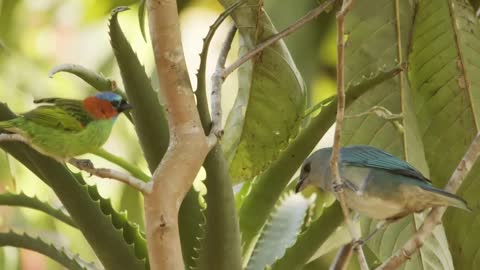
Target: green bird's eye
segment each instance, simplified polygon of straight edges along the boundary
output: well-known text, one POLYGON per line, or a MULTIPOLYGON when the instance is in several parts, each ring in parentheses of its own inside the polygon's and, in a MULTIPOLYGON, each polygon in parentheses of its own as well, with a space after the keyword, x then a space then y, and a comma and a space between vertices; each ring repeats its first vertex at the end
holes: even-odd
POLYGON ((118 107, 120 105, 120 101, 116 100, 112 101, 111 102, 111 103, 113 107, 118 107))

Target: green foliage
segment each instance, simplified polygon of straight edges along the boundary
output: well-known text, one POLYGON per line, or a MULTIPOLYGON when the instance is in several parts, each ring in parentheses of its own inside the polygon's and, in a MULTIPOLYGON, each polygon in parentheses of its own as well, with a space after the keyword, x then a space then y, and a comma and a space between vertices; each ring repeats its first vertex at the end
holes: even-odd
POLYGON ((253 251, 250 259, 246 268, 248 270, 263 269, 267 266, 269 266, 284 255, 285 250, 291 246, 296 240, 300 232, 310 201, 300 194, 294 194, 291 191, 282 197, 278 204, 271 214, 269 221, 265 225, 253 251))
POLYGON ((56 247, 55 245, 49 244, 45 241, 39 237, 33 237, 25 233, 19 234, 11 231, 9 232, 0 233, 0 246, 11 246, 28 249, 35 251, 49 257, 54 260, 68 269, 73 270, 92 270, 96 269, 93 263, 87 263, 80 259, 78 255, 69 252, 63 248, 56 247))
MULTIPOLYGON (((397 6, 394 1, 369 1, 369 6, 359 0, 347 18, 345 31, 349 33, 345 55, 345 72, 346 82, 352 82, 377 71, 380 66, 392 66, 405 61, 407 56, 413 24, 414 7, 411 2, 403 1, 397 6)), ((404 71, 395 77, 379 85, 360 98, 357 103, 347 109, 346 115, 353 115, 366 111, 376 105, 382 106, 395 113, 400 113, 404 116, 401 122, 404 131, 399 131, 392 123, 377 116, 367 116, 348 119, 345 124, 343 144, 372 144, 406 160, 428 176, 428 170, 423 149, 423 144, 415 115, 412 93, 404 71)), ((387 258, 407 241, 421 224, 422 220, 421 216, 411 215, 401 221, 389 226, 384 233, 380 233, 367 243, 368 247, 382 260, 387 258)), ((437 269, 452 269, 451 257, 442 227, 437 227, 434 234, 427 239, 427 243, 405 265, 402 269, 427 269, 431 266, 437 269)), ((362 218, 362 234, 365 235, 376 227, 368 218, 362 218)))
MULTIPOLYGON (((239 91, 233 107, 228 116, 225 126, 225 134, 222 144, 230 165, 230 170, 234 183, 249 180, 263 172, 288 144, 288 141, 296 135, 301 122, 305 103, 305 85, 283 41, 279 41, 266 49, 239 68, 239 91)), ((267 14, 256 7, 256 1, 247 1, 244 7, 235 11, 232 16, 239 29, 241 42, 239 55, 242 55, 276 32, 267 14)), ((225 6, 230 6, 235 1, 219 1, 225 6)))
POLYGON ((74 221, 65 213, 61 209, 57 209, 46 203, 40 200, 36 197, 31 197, 22 192, 18 194, 14 194, 9 192, 4 193, 0 194, 0 205, 15 206, 20 206, 35 209, 43 212, 73 227, 77 227, 74 221))
MULTIPOLYGON (((464 1, 423 1, 419 3, 412 40, 412 50, 409 60, 411 64, 409 78, 415 90, 414 95, 416 103, 415 109, 419 124, 420 133, 425 146, 425 155, 430 168, 432 181, 439 186, 444 185, 463 156, 471 141, 479 131, 480 103, 480 81, 478 77, 479 69, 477 63, 480 59, 480 30, 478 19, 474 14, 474 10, 464 1)), ((444 220, 448 241, 456 269, 468 269, 480 264, 480 257, 476 256, 479 250, 478 241, 480 226, 476 221, 480 214, 478 207, 479 199, 477 195, 480 188, 478 178, 480 167, 477 162, 459 193, 473 208, 473 213, 462 213, 456 210, 449 210, 444 220)))

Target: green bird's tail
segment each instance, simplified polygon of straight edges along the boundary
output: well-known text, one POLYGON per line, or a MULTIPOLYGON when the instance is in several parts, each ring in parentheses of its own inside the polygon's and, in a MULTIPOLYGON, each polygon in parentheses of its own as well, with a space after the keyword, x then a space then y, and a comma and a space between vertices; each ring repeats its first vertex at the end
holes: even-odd
POLYGON ((14 127, 13 123, 10 121, 0 121, 0 130, 9 128, 14 127))
POLYGON ((469 208, 465 200, 462 198, 456 195, 443 190, 432 187, 428 186, 430 187, 421 187, 425 190, 431 193, 431 194, 435 194, 436 200, 436 201, 439 205, 443 205, 448 204, 446 205, 454 207, 458 208, 471 212, 472 210, 473 209, 469 208))

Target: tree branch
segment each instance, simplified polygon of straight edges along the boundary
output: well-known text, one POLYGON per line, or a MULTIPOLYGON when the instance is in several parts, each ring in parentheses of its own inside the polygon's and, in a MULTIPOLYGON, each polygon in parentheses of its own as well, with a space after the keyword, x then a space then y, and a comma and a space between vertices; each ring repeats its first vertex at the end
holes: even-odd
POLYGON ((85 171, 93 175, 97 176, 101 178, 107 178, 119 181, 128 185, 138 190, 144 194, 147 194, 151 192, 152 186, 151 182, 145 182, 131 175, 120 172, 112 169, 104 168, 94 168, 93 164, 88 160, 83 160, 72 158, 67 161, 80 170, 85 171))
MULTIPOLYGON (((422 225, 412 238, 407 241, 400 250, 393 255, 375 270, 391 270, 396 269, 402 265, 407 260, 421 247, 426 239, 437 225, 441 224, 442 217, 446 210, 446 207, 434 207, 425 219, 422 225)), ((455 193, 461 185, 476 161, 480 154, 480 132, 474 139, 464 156, 456 168, 449 180, 444 190, 448 192, 455 193)))
POLYGON ((150 269, 155 270, 185 270, 180 243, 178 220, 178 214, 181 203, 191 186, 208 152, 208 144, 199 117, 185 61, 181 39, 177 6, 177 1, 165 0, 147 0, 147 6, 150 32, 157 73, 160 83, 159 98, 165 109, 168 121, 170 135, 169 146, 162 160, 153 175, 153 185, 152 192, 144 197, 145 204, 146 232, 150 262, 150 269))
POLYGON ((212 122, 212 126, 210 132, 208 136, 209 142, 209 148, 213 148, 213 146, 217 143, 218 139, 222 137, 223 133, 222 126, 222 119, 221 96, 221 90, 224 79, 222 73, 225 67, 226 59, 231 47, 231 45, 237 29, 235 26, 232 26, 228 33, 218 57, 215 71, 211 78, 212 82, 211 103, 212 122))
POLYGON ((261 43, 256 47, 250 51, 245 54, 224 70, 222 74, 224 80, 230 74, 244 63, 269 46, 281 39, 291 34, 304 25, 319 16, 323 12, 332 4, 337 0, 326 0, 316 8, 311 11, 291 25, 285 29, 269 38, 261 43))
MULTIPOLYGON (((346 15, 354 3, 354 0, 344 0, 341 9, 336 17, 337 19, 337 99, 338 101, 337 106, 336 125, 333 145, 330 163, 332 170, 332 189, 336 192, 338 200, 342 209, 347 226, 354 242, 358 240, 358 234, 350 216, 349 210, 345 200, 345 197, 342 185, 338 164, 342 129, 343 125, 345 106, 345 93, 344 70, 344 20, 346 15)), ((360 266, 362 270, 369 269, 361 245, 358 245, 354 248, 357 253, 360 266)))
MULTIPOLYGON (((127 174, 117 171, 111 169, 103 168, 96 169, 93 165, 89 160, 79 160, 74 158, 70 158, 68 162, 79 169, 85 171, 102 178, 107 178, 119 181, 127 184, 140 191, 145 194, 151 192, 151 184, 145 182, 139 179, 127 174)), ((5 141, 15 141, 24 143, 30 146, 32 146, 31 142, 27 139, 19 134, 7 134, 3 133, 5 134, 0 134, 0 142, 5 141)), ((63 164, 65 162, 54 156, 48 156, 54 159, 63 164)))

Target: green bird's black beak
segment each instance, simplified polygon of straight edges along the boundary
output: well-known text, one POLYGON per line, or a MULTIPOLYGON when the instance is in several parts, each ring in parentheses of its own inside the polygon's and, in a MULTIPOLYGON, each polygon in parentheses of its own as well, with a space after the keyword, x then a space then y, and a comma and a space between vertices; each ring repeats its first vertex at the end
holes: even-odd
POLYGON ((133 108, 133 106, 129 104, 125 101, 122 101, 120 105, 117 107, 117 111, 120 113, 133 108))

